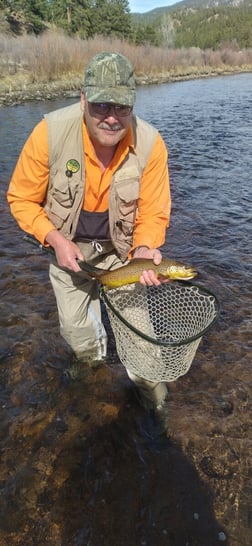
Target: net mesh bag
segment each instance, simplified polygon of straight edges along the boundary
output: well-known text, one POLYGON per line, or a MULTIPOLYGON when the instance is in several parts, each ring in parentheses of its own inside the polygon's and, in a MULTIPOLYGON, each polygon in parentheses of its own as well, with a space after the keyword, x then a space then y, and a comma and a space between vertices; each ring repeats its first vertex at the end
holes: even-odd
POLYGON ((172 381, 185 374, 189 370, 199 344, 204 333, 206 333, 217 317, 219 312, 219 305, 215 295, 204 288, 188 282, 173 281, 156 286, 147 287, 140 284, 130 285, 102 292, 103 297, 116 343, 117 353, 122 363, 128 370, 145 379, 152 381, 172 381))

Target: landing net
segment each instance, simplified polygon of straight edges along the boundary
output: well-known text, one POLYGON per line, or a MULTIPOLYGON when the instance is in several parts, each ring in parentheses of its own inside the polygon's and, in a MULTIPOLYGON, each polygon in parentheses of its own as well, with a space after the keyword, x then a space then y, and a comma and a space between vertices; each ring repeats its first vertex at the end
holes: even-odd
POLYGON ((207 289, 188 282, 173 281, 157 286, 146 287, 138 283, 134 285, 127 285, 121 288, 107 291, 102 290, 102 294, 115 338, 118 355, 123 365, 130 371, 150 381, 172 381, 188 372, 202 337, 206 333, 217 318, 219 313, 219 304, 215 295, 207 289))

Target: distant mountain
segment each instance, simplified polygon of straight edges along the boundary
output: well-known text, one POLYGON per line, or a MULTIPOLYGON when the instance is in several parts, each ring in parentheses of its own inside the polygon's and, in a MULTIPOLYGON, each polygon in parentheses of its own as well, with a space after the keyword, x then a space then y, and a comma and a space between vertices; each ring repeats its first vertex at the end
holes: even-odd
POLYGON ((189 8, 187 7, 193 8, 191 7, 200 8, 211 8, 223 6, 235 6, 235 7, 243 5, 252 5, 252 4, 251 0, 182 0, 181 2, 177 2, 172 6, 177 8, 182 7, 189 8))
POLYGON ((252 6, 252 0, 183 0, 166 7, 154 8, 154 9, 144 13, 133 13, 131 14, 135 22, 143 21, 149 23, 165 14, 165 13, 180 9, 185 9, 189 8, 193 9, 198 9, 222 7, 240 7, 244 6, 247 7, 252 6))
POLYGON ((177 3, 176 3, 172 6, 169 7, 174 9, 176 9, 180 7, 191 8, 206 8, 221 7, 228 6, 232 7, 247 6, 252 6, 252 0, 183 0, 177 3))
POLYGON ((146 42, 150 41, 153 35, 156 42, 150 42, 155 45, 164 44, 177 48, 183 48, 197 47, 201 49, 220 49, 225 44, 229 44, 233 51, 245 48, 252 48, 252 0, 183 0, 170 6, 160 8, 156 8, 143 14, 132 14, 132 22, 136 29, 140 29, 142 36, 145 28, 146 32, 144 38, 146 42), (162 43, 162 38, 167 41, 162 43))

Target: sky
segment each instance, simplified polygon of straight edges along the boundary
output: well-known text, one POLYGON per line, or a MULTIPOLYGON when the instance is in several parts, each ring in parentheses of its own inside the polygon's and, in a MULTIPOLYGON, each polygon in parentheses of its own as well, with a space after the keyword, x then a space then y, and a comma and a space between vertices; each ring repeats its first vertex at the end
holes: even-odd
POLYGON ((175 3, 180 0, 165 0, 167 1, 161 0, 129 0, 129 3, 130 11, 136 13, 144 13, 152 10, 153 9, 160 7, 166 7, 175 3))

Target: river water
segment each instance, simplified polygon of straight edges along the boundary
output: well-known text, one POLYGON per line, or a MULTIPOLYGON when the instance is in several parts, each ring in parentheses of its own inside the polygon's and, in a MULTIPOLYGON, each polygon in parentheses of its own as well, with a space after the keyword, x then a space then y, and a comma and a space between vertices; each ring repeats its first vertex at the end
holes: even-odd
POLYGON ((153 419, 139 407, 124 369, 117 357, 113 337, 110 331, 109 361, 103 368, 76 381, 63 381, 65 371, 72 354, 59 335, 55 302, 48 279, 48 257, 23 240, 23 235, 10 215, 5 197, 10 176, 22 146, 31 129, 45 112, 69 104, 72 100, 40 102, 1 108, 0 113, 1 244, 0 385, 1 420, 0 431, 1 458, 0 545, 53 546, 213 546, 223 543, 232 546, 250 546, 252 542, 251 310, 252 286, 251 210, 252 142, 252 74, 229 76, 138 88, 136 112, 159 129, 168 146, 173 207, 171 224, 164 247, 164 254, 193 263, 199 270, 198 282, 214 292, 219 297, 221 312, 218 321, 203 338, 189 373, 169 385, 170 421, 167 440, 158 436, 153 419))

